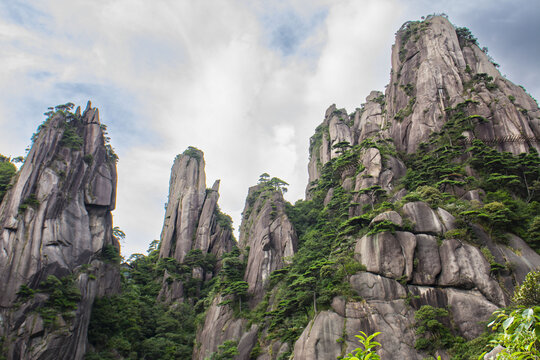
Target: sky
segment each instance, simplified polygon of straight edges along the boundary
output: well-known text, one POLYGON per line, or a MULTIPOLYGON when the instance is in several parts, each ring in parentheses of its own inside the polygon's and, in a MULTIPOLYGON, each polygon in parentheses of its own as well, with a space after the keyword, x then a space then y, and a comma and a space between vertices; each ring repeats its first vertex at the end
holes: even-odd
POLYGON ((289 183, 286 199, 291 202, 303 198, 308 176, 307 171, 309 138, 323 119, 325 111, 332 103, 351 112, 362 104, 371 90, 384 91, 390 76, 390 55, 395 33, 406 20, 419 20, 422 15, 445 13, 454 25, 468 27, 499 65, 501 73, 516 84, 523 85, 533 97, 540 99, 540 1, 536 0, 424 0, 276 0, 272 1, 212 0, 203 1, 171 0, 0 0, 0 153, 10 156, 24 155, 32 134, 45 118, 42 114, 51 106, 72 102, 84 109, 88 100, 100 110, 101 121, 108 126, 111 142, 119 157, 117 205, 113 222, 127 234, 122 243, 122 254, 145 253, 151 241, 159 238, 167 199, 170 170, 175 156, 191 145, 205 151, 207 187, 221 179, 219 204, 222 210, 232 216, 237 229, 249 186, 256 184, 260 174, 266 172, 289 183))

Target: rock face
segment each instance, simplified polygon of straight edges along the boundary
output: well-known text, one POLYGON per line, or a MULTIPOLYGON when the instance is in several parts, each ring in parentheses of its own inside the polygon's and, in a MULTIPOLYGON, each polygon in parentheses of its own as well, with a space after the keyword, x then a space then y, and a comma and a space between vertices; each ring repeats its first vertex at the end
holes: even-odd
MULTIPOLYGON (((296 233, 285 212, 285 203, 281 190, 276 189, 266 181, 250 188, 243 213, 242 222, 240 229, 240 237, 238 245, 247 257, 244 275, 244 280, 248 286, 247 291, 249 300, 248 307, 253 308, 261 301, 265 294, 265 288, 269 281, 271 272, 283 268, 290 260, 296 250, 297 242, 296 233)), ((259 340, 258 333, 266 331, 255 324, 247 329, 248 320, 243 318, 237 318, 229 305, 218 305, 225 299, 221 296, 217 296, 212 303, 207 311, 204 324, 197 334, 197 345, 192 359, 202 360, 218 351, 218 347, 226 341, 236 341, 239 353, 234 359, 250 359, 252 350, 259 340)), ((268 357, 268 353, 279 354, 285 352, 280 342, 262 342, 267 351, 262 350, 259 359, 272 359, 276 357, 268 357)))
POLYGON ((251 304, 254 305, 260 301, 264 295, 264 289, 269 280, 271 272, 282 268, 295 253, 297 244, 296 233, 285 212, 285 202, 281 192, 265 188, 263 183, 254 187, 250 188, 245 208, 243 214, 239 244, 241 248, 250 247, 244 279, 249 285, 248 291, 251 295, 251 304))
MULTIPOLYGON (((540 129, 540 111, 537 104, 526 92, 503 77, 487 55, 477 46, 475 38, 463 30, 457 31, 445 17, 428 16, 426 20, 406 23, 397 33, 392 53, 391 80, 385 94, 373 91, 366 99, 366 103, 349 116, 344 109, 338 110, 334 104, 326 111, 325 118, 310 141, 309 182, 306 192, 306 199, 314 199, 313 191, 322 180, 325 166, 334 166, 334 177, 339 178, 339 185, 326 190, 325 207, 329 204, 338 189, 350 193, 349 220, 359 219, 384 200, 394 203, 393 210, 381 212, 371 219, 369 234, 355 238, 354 257, 365 266, 365 270, 348 277, 352 289, 365 301, 359 302, 339 297, 333 298, 331 310, 318 313, 306 327, 294 346, 294 359, 323 359, 345 354, 358 346, 353 337, 360 329, 366 333, 383 332, 377 339, 385 346, 378 352, 383 359, 421 359, 428 356, 414 347, 416 341, 414 312, 424 305, 448 308, 457 334, 471 340, 483 331, 483 324, 496 308, 507 305, 515 285, 523 281, 526 273, 540 267, 540 256, 521 239, 513 234, 506 234, 508 245, 497 243, 479 226, 473 224, 475 244, 463 239, 459 227, 464 225, 447 211, 422 201, 404 201, 405 189, 397 190, 398 180, 405 176, 407 169, 399 153, 413 153, 427 144, 432 134, 441 131, 456 110, 469 119, 482 119, 472 129, 463 132, 461 141, 465 147, 477 138, 497 150, 519 154, 539 147, 540 129), (335 164, 340 154, 334 146, 345 141, 357 157, 354 164, 338 169, 335 164), (496 271, 501 264, 511 264, 512 271, 496 271), (335 342, 337 336, 344 346, 335 342)), ((449 193, 480 205, 485 192, 481 189, 474 190, 454 188, 449 193)), ((467 169, 467 175, 476 176, 473 170, 467 169)))
POLYGON ((105 142, 98 111, 89 104, 81 116, 79 108, 75 114, 65 110, 54 112, 42 126, 28 155, 13 184, 0 205, 0 281, 2 288, 0 295, 0 337, 5 339, 4 345, 9 359, 82 359, 86 349, 86 335, 92 304, 95 297, 114 293, 119 290, 119 275, 117 267, 111 263, 119 249, 118 241, 112 236, 112 211, 115 207, 116 187, 116 156, 105 142), (62 307, 52 304, 52 297, 69 296, 75 303, 62 307), (47 283, 54 288, 46 288, 47 283))
MULTIPOLYGON (((459 205, 477 209, 488 191, 461 187, 459 178, 481 176, 470 166, 458 169, 464 174, 445 173, 422 189, 406 183, 408 170, 416 171, 411 153, 429 147, 430 135, 436 136, 447 123, 452 126, 456 110, 471 126, 452 139, 465 148, 473 139, 481 139, 486 145, 516 154, 538 147, 540 112, 537 105, 524 91, 501 76, 486 54, 479 49, 474 38, 464 30, 457 31, 445 17, 429 16, 425 21, 407 23, 398 32, 392 55, 392 76, 385 95, 373 91, 352 115, 332 104, 310 141, 309 182, 303 207, 309 214, 294 215, 294 219, 316 213, 319 221, 311 227, 299 224, 308 236, 301 237, 312 260, 298 274, 294 263, 289 269, 293 279, 289 283, 282 270, 276 274, 278 286, 269 281, 271 273, 287 266, 298 247, 294 227, 287 217, 281 193, 272 190, 265 182, 250 188, 241 225, 239 246, 243 251, 249 310, 257 314, 251 324, 238 308, 220 304, 225 297, 218 294, 207 311, 204 326, 199 330, 193 358, 202 360, 218 350, 219 345, 231 339, 238 345, 236 359, 275 359, 290 356, 295 359, 336 359, 359 346, 354 336, 361 330, 367 333, 382 332, 377 340, 384 345, 378 352, 382 359, 423 359, 430 355, 415 346, 421 335, 415 331, 419 324, 414 314, 425 305, 448 310, 450 316, 442 322, 455 334, 471 340, 481 334, 485 323, 495 309, 509 304, 509 297, 528 272, 540 267, 540 256, 516 235, 506 234, 508 245, 496 242, 480 225, 464 220, 459 205), (320 290, 311 282, 314 276, 322 283, 340 270, 349 290, 321 299, 330 286, 320 290), (297 339, 284 343, 271 338, 276 336, 274 320, 286 322, 286 334, 297 339), (297 310, 303 317, 287 312, 286 320, 272 316, 302 298, 297 310), (318 250, 317 240, 331 242, 331 250, 318 250), (297 284, 300 295, 283 295, 292 285, 297 284), (463 202, 450 205, 442 200, 452 196, 463 202), (317 311, 318 300, 327 306, 324 311, 317 311), (311 301, 311 288, 302 287, 306 282, 315 289, 311 301)), ((186 238, 199 237, 194 225, 187 226, 186 238)), ((469 154, 460 150, 453 161, 462 164, 469 154)), ((299 263, 305 266, 304 248, 299 249, 299 263)), ((194 195, 189 204, 201 203, 194 195)), ((203 194, 193 184, 193 194, 203 194)), ((449 358, 443 349, 437 354, 449 358)))
POLYGON ((204 326, 198 332, 196 341, 199 346, 196 346, 193 355, 193 360, 198 359, 202 360, 208 358, 213 353, 217 352, 219 346, 228 340, 233 340, 239 343, 243 340, 247 343, 238 359, 248 359, 252 348, 256 344, 258 330, 256 326, 248 331, 246 331, 247 319, 234 318, 233 310, 227 305, 222 306, 218 304, 225 300, 222 296, 217 296, 212 303, 206 313, 204 326))
POLYGON ((514 136, 521 137, 524 141, 510 142, 497 142, 499 149, 516 153, 527 152, 529 144, 539 149, 538 141, 526 140, 540 137, 540 113, 537 105, 523 89, 513 84, 502 76, 486 54, 471 40, 457 34, 456 30, 446 18, 437 16, 422 22, 408 22, 398 31, 392 51, 392 63, 391 80, 386 92, 387 109, 390 126, 389 133, 394 140, 398 150, 411 153, 415 151, 421 143, 427 140, 430 133, 440 130, 447 119, 445 108, 454 107, 468 99, 472 99, 470 114, 477 114, 489 120, 478 129, 476 136, 481 139, 495 140, 514 136))
MULTIPOLYGON (((211 189, 206 189, 206 181, 204 155, 200 150, 190 147, 182 154, 177 156, 172 167, 169 190, 169 197, 161 237, 159 258, 174 258, 178 263, 182 263, 189 252, 195 250, 199 250, 204 254, 213 254, 218 259, 225 253, 231 251, 235 243, 232 233, 230 218, 220 212, 217 202, 219 198, 219 180, 215 181, 211 189)), ((169 279, 165 276, 160 296, 162 300, 170 302, 180 299, 183 295, 182 285, 180 281, 169 279)), ((207 274, 201 269, 194 269, 194 277, 209 280, 214 274, 207 274)))

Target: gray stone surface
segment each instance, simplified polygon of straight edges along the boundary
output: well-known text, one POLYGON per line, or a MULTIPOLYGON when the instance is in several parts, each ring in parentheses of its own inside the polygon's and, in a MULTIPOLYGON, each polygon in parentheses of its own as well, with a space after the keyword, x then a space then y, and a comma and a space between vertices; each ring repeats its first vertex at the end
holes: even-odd
POLYGON ((160 240, 161 240, 160 255, 161 258, 170 257, 174 258, 181 263, 188 251, 192 249, 192 242, 197 230, 197 224, 199 220, 199 216, 205 200, 206 194, 206 178, 204 168, 205 164, 202 151, 198 151, 197 156, 183 155, 178 155, 175 160, 171 172, 169 191, 169 195, 163 228, 160 240))
POLYGON ((18 177, 0 205, 0 281, 2 288, 0 295, 0 337, 7 339, 4 343, 7 359, 82 359, 86 350, 86 338, 91 308, 95 297, 116 293, 119 289, 119 276, 118 269, 98 259, 103 246, 112 246, 119 249, 118 241, 112 236, 112 221, 111 210, 115 208, 116 186, 116 165, 108 157, 98 111, 89 104, 79 120, 72 120, 71 124, 83 141, 81 149, 71 149, 61 144, 65 127, 63 114, 55 114, 43 127, 19 172, 18 177), (81 299, 72 319, 59 317, 57 328, 44 327, 42 319, 33 310, 46 301, 46 296, 39 294, 17 306, 17 292, 23 284, 35 289, 49 275, 60 277, 75 274, 75 284, 81 292, 81 299), (33 206, 21 207, 30 196, 35 196, 38 202, 33 206), (89 266, 87 271, 81 271, 81 265, 89 266), (93 274, 95 278, 89 278, 89 274, 93 274))
POLYGON ((470 289, 475 287, 490 301, 499 306, 505 306, 505 298, 503 292, 498 284, 490 275, 490 265, 479 249, 471 245, 466 244, 454 239, 444 241, 440 248, 440 253, 442 269, 438 283, 443 286, 451 286, 459 288, 470 289))
POLYGON ((322 311, 308 325, 300 337, 294 345, 293 358, 298 360, 309 359, 335 359, 341 355, 341 344, 335 341, 343 336, 344 318, 331 311, 322 311))
MULTIPOLYGON (((429 20, 429 29, 417 33, 418 37, 411 36, 405 41, 402 37, 403 31, 398 32, 392 54, 392 75, 386 93, 386 107, 390 124, 389 133, 394 140, 398 149, 410 153, 415 151, 420 143, 427 140, 431 132, 440 130, 446 120, 444 109, 470 98, 479 102, 467 110, 474 114, 480 114, 491 121, 477 127, 476 133, 479 138, 501 138, 514 135, 539 136, 534 120, 539 117, 538 107, 524 91, 503 77, 489 60, 488 56, 475 45, 461 47, 453 27, 449 21, 443 17, 434 17, 429 20), (497 89, 488 90, 482 82, 474 86, 475 91, 467 90, 464 86, 475 73, 486 73, 493 77, 497 89), (407 106, 414 96, 412 112, 401 121, 393 120, 394 115, 407 106), (410 83, 414 90, 408 95, 403 89, 410 83), (507 98, 511 95, 515 98, 514 103, 507 98), (471 69, 470 74, 465 70, 467 65, 471 69)), ((510 151, 517 154, 528 150, 525 142, 504 142, 499 145, 499 150, 510 151)), ((539 144, 532 144, 538 149, 539 144)))
POLYGON ((408 217, 414 224, 414 231, 416 232, 434 234, 440 234, 444 233, 446 229, 439 218, 437 212, 432 209, 425 203, 420 201, 406 203, 403 207, 403 211, 406 217, 408 217))
POLYGON ((366 235, 357 241, 355 249, 355 258, 361 263, 365 265, 368 271, 391 278, 398 278, 402 276, 405 269, 405 261, 400 244, 397 238, 389 232, 384 232, 371 235, 366 235))
MULTIPOLYGON (((217 221, 217 216, 220 180, 216 180, 211 189, 206 189, 206 181, 204 155, 201 150, 193 150, 193 154, 182 154, 177 156, 171 171, 169 195, 161 237, 159 258, 173 258, 181 264, 187 253, 192 250, 201 250, 203 254, 212 253, 219 259, 223 253, 230 251, 235 244, 231 229, 223 228, 217 221)), ((179 281, 169 282, 163 280, 159 298, 163 302, 171 302, 179 299, 183 296, 182 285, 179 281)), ((208 280, 212 278, 213 273, 206 273, 200 268, 193 274, 196 278, 208 280)), ((219 269, 221 265, 219 261, 215 268, 219 269)))
POLYGON ((381 222, 385 221, 385 220, 390 222, 400 227, 404 224, 403 223, 401 216, 395 211, 386 211, 374 217, 370 224, 371 225, 381 222))
POLYGON ((416 237, 417 245, 415 254, 416 266, 413 277, 413 284, 424 285, 428 285, 435 284, 438 276, 441 271, 441 262, 439 252, 439 248, 437 240, 434 236, 423 234, 418 234, 416 237))
POLYGON ((241 343, 243 354, 249 354, 257 338, 252 335, 257 333, 253 327, 246 331, 247 320, 234 317, 232 309, 227 305, 220 306, 219 304, 225 300, 223 297, 218 295, 214 299, 212 303, 206 312, 205 321, 201 330, 197 332, 196 343, 199 345, 194 347, 193 360, 203 360, 209 357, 212 353, 217 352, 218 346, 229 340, 235 340, 241 343))
MULTIPOLYGON (((406 297, 406 292, 405 287, 393 279, 389 279, 378 275, 366 272, 361 272, 361 273, 351 276, 350 281, 351 286, 364 300, 394 300, 406 297)), ((340 315, 345 316, 339 311, 335 311, 340 315)), ((333 300, 336 301, 337 297, 333 300)))
POLYGON ((467 291, 450 288, 446 290, 448 300, 448 304, 451 310, 453 319, 461 335, 469 340, 478 336, 484 331, 486 322, 494 311, 499 308, 489 301, 477 291, 467 291))
MULTIPOLYGON (((247 203, 243 213, 239 243, 240 248, 250 247, 244 279, 248 284, 248 291, 251 295, 250 304, 254 305, 261 300, 264 295, 264 289, 269 280, 271 272, 283 267, 295 253, 297 244, 296 233, 285 212, 285 202, 281 192, 268 190, 255 199, 253 204, 247 203)), ((259 189, 261 185, 250 188, 250 194, 259 189)))

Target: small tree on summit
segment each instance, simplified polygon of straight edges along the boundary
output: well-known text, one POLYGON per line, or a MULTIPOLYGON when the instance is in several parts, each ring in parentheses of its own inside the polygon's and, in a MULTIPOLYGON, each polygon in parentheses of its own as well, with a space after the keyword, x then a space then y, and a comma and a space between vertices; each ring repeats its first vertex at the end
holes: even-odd
POLYGON ((266 173, 261 174, 258 181, 259 184, 268 182, 270 178, 270 175, 269 174, 265 172, 266 173))
POLYGON ((263 184, 265 185, 265 189, 269 188, 275 191, 280 191, 284 193, 288 192, 286 187, 290 184, 276 177, 272 177, 271 179, 269 174, 265 172, 265 173, 261 174, 258 181, 258 184, 263 184))
POLYGON ((288 188, 284 187, 290 185, 286 182, 276 177, 273 177, 269 182, 268 180, 268 185, 269 185, 276 191, 280 191, 284 193, 286 193, 288 188))

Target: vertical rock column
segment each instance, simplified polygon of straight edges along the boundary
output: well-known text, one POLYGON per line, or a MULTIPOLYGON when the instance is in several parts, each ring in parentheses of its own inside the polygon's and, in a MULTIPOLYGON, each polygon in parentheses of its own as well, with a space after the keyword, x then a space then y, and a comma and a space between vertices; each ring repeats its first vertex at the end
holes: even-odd
MULTIPOLYGON (((271 272, 285 266, 296 250, 297 242, 296 233, 285 212, 285 203, 281 191, 262 183, 249 189, 240 229, 239 247, 244 250, 244 256, 247 255, 244 279, 248 284, 249 305, 252 309, 264 298, 265 287, 268 283, 271 272)), ((202 360, 208 358, 212 353, 217 352, 219 346, 228 340, 237 341, 239 354, 234 358, 243 359, 248 359, 253 348, 258 340, 258 335, 261 330, 258 325, 254 324, 247 330, 248 319, 235 317, 232 307, 228 305, 220 305, 226 298, 218 293, 207 311, 204 324, 197 334, 197 344, 193 356, 193 360, 202 360)))
POLYGON ((264 297, 264 289, 268 282, 272 272, 281 268, 289 261, 296 251, 297 241, 296 233, 292 224, 285 213, 285 203, 281 191, 270 189, 263 183, 249 189, 248 197, 243 214, 239 243, 242 248, 249 248, 247 263, 244 279, 249 284, 248 291, 251 296, 250 304, 254 306, 264 297))
MULTIPOLYGON (((184 153, 176 157, 171 172, 169 195, 164 223, 161 235, 160 252, 160 258, 173 258, 179 263, 183 263, 187 254, 192 250, 200 250, 204 254, 214 254, 218 260, 223 253, 230 251, 235 243, 232 233, 232 227, 219 221, 220 212, 217 203, 219 196, 219 179, 215 182, 212 188, 206 189, 205 163, 203 152, 190 146, 184 153)), ((183 285, 181 281, 174 279, 169 279, 167 272, 164 277, 161 291, 159 296, 165 303, 183 299, 183 285)), ((214 274, 204 273, 203 269, 195 268, 192 276, 204 280, 209 280, 214 274)))
POLYGON ((0 205, 0 283, 2 287, 0 294, 0 334, 4 339, 4 347, 8 359, 82 359, 86 350, 86 335, 92 304, 95 297, 116 292, 119 288, 119 270, 103 255, 119 253, 119 243, 112 235, 112 211, 115 207, 116 187, 116 156, 105 142, 98 110, 89 103, 83 114, 62 110, 54 112, 41 127, 33 145, 11 188, 0 205))
POLYGON ((481 50, 475 40, 463 35, 460 36, 452 24, 445 17, 435 16, 422 21, 405 23, 396 35, 396 41, 392 51, 392 66, 390 83, 386 90, 387 120, 390 125, 389 131, 398 150, 411 153, 417 150, 420 143, 426 141, 432 132, 439 131, 448 119, 448 109, 469 100, 462 110, 468 115, 480 115, 488 121, 476 127, 474 136, 496 144, 499 151, 509 151, 517 154, 528 151, 530 145, 540 150, 538 139, 540 135, 540 111, 537 104, 525 91, 502 76, 488 55, 481 50), (506 141, 510 138, 517 138, 522 141, 506 141))

